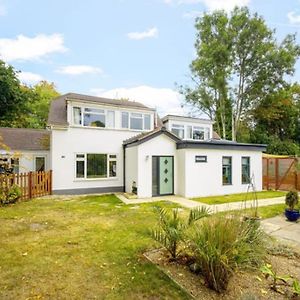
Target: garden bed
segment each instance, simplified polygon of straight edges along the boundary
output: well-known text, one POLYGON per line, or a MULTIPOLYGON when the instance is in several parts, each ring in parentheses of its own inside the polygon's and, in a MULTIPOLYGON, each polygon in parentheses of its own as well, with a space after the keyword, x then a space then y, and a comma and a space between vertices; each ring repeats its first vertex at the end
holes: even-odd
MULTIPOLYGON (((144 254, 146 258, 154 264, 160 269, 184 290, 188 292, 194 299, 204 300, 205 299, 218 299, 222 298, 223 300, 250 299, 300 299, 300 298, 292 298, 293 296, 290 288, 283 286, 281 288, 284 294, 276 292, 270 288, 270 279, 266 279, 260 271, 250 272, 239 272, 233 275, 229 283, 227 291, 224 293, 220 294, 210 289, 206 286, 202 276, 191 272, 187 262, 188 258, 182 258, 177 261, 179 262, 170 261, 165 251, 161 249, 150 251, 144 254)), ((287 258, 283 253, 276 255, 268 255, 267 260, 280 275, 289 275, 293 278, 300 280, 300 259, 298 255, 291 255, 287 258)))

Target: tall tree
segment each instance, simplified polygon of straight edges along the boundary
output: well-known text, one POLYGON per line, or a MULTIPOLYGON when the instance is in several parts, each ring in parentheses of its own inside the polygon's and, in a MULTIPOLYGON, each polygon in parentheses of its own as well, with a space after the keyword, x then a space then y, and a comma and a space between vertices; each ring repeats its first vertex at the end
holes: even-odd
POLYGON ((17 118, 26 108, 29 103, 32 99, 22 88, 19 81, 17 77, 17 73, 12 66, 7 65, 6 63, 0 60, 0 126, 11 126, 11 121, 17 118))
POLYGON ((236 140, 243 121, 252 110, 271 93, 280 90, 286 85, 285 76, 293 74, 295 62, 300 55, 300 48, 295 41, 295 35, 288 35, 279 45, 274 36, 276 32, 269 29, 262 18, 256 14, 251 15, 247 8, 235 8, 228 16, 223 10, 204 15, 196 21, 197 36, 195 45, 197 56, 190 66, 192 79, 195 84, 191 87, 183 87, 182 91, 186 98, 186 102, 197 107, 211 118, 215 118, 217 125, 215 130, 224 138, 231 137, 236 140))

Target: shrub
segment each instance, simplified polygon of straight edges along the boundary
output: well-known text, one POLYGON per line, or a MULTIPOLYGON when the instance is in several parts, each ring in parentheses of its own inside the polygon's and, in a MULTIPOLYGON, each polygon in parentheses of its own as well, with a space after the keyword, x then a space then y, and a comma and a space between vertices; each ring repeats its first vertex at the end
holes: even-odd
POLYGON ((299 198, 298 193, 297 191, 289 191, 286 195, 285 202, 287 206, 288 206, 290 210, 294 210, 294 208, 298 203, 299 198))
POLYGON ((159 219, 158 228, 151 231, 151 235, 153 239, 160 243, 169 253, 171 255, 172 259, 176 259, 179 254, 180 254, 179 245, 184 239, 186 229, 190 226, 196 221, 200 219, 209 215, 209 212, 206 208, 202 207, 192 209, 187 220, 180 218, 179 214, 178 209, 174 209, 170 211, 160 207, 156 207, 157 211, 159 215, 159 219))
POLYGON ((228 217, 218 215, 202 221, 200 226, 196 226, 196 228, 190 239, 190 245, 197 263, 200 265, 201 271, 208 286, 213 289, 219 292, 227 289, 228 283, 231 276, 236 269, 254 268, 258 268, 261 264, 265 255, 265 235, 261 229, 259 222, 250 220, 246 221, 242 221, 239 217, 228 217))
POLYGON ((22 195, 21 190, 19 186, 15 184, 9 187, 6 183, 2 183, 2 184, 0 187, 0 204, 8 204, 15 203, 21 196, 22 195))

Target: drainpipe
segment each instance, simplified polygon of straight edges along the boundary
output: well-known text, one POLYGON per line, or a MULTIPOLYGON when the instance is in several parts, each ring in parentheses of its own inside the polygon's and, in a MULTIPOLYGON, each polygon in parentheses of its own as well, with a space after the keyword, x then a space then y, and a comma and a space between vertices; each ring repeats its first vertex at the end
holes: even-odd
POLYGON ((126 165, 125 161, 126 157, 126 145, 123 145, 123 191, 125 194, 126 190, 126 176, 125 169, 126 165))

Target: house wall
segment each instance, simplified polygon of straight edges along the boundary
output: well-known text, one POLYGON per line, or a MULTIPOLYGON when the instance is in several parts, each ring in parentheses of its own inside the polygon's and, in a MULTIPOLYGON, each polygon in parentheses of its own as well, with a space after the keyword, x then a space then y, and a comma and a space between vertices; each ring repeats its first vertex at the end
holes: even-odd
POLYGON ((262 153, 258 151, 221 150, 211 149, 181 149, 177 151, 184 157, 186 171, 184 180, 179 179, 179 182, 185 181, 185 187, 180 190, 180 194, 186 197, 191 197, 228 194, 246 192, 247 190, 248 184, 241 184, 241 156, 250 156, 250 172, 251 176, 254 175, 256 190, 258 191, 262 190, 262 153), (232 156, 232 185, 222 185, 222 156, 232 156), (195 155, 207 155, 207 163, 195 163, 195 155))
POLYGON ((53 176, 53 187, 54 193, 65 194, 70 194, 96 192, 110 192, 123 190, 123 141, 137 134, 135 131, 97 128, 77 128, 69 127, 68 129, 62 130, 53 129, 51 140, 51 153, 53 176), (75 179, 75 173, 76 153, 92 153, 117 154, 117 178, 92 179, 75 179))
POLYGON ((126 148, 125 165, 126 172, 125 176, 126 180, 125 185, 125 190, 128 194, 132 192, 132 185, 134 181, 138 184, 138 155, 137 146, 134 147, 132 147, 126 148))
POLYGON ((45 169, 46 171, 51 169, 50 155, 50 151, 25 151, 21 152, 17 152, 20 154, 19 159, 19 173, 24 173, 28 172, 35 171, 35 158, 41 156, 45 157, 45 169))
POLYGON ((141 144, 137 147, 138 155, 138 178, 137 182, 138 192, 138 197, 144 198, 145 197, 152 197, 152 156, 161 156, 165 155, 170 156, 174 156, 174 189, 175 195, 177 192, 177 178, 178 170, 176 152, 176 143, 170 138, 162 134, 146 142, 141 144))

